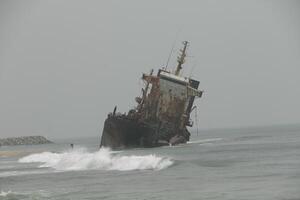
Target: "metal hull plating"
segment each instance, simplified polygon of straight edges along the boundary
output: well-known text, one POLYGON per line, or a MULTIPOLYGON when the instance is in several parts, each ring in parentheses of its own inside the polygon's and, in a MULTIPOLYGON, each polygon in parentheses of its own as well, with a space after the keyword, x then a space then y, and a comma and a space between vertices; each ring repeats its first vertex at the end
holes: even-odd
POLYGON ((170 129, 165 127, 161 127, 156 123, 148 123, 140 122, 125 115, 116 116, 111 114, 105 121, 100 146, 103 147, 107 147, 115 149, 124 148, 129 148, 144 147, 142 148, 156 147, 170 145, 174 145, 182 143, 189 141, 190 134, 187 129, 178 131, 170 129))

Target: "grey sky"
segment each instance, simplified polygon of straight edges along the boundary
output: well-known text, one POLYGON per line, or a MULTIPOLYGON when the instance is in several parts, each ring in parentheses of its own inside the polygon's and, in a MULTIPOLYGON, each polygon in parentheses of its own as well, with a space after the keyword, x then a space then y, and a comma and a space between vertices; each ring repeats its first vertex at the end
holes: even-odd
POLYGON ((125 112, 135 105, 134 97, 140 94, 142 83, 139 79, 142 72, 147 72, 152 68, 157 69, 165 64, 172 45, 178 32, 178 38, 170 66, 174 66, 177 53, 183 40, 191 41, 188 60, 184 68, 185 74, 201 80, 201 87, 205 92, 203 98, 195 102, 199 108, 200 128, 215 128, 275 124, 300 123, 300 77, 300 1, 173 1, 140 1, 113 1, 10 1, 0 1, 0 137, 39 134, 50 137, 65 137, 99 135, 106 116, 117 104, 119 111, 125 112))

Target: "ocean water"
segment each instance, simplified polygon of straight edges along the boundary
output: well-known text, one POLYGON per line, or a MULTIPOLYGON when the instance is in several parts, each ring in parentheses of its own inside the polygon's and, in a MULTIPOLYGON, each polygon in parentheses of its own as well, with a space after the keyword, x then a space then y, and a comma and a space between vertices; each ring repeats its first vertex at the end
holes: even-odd
POLYGON ((145 149, 134 149, 118 151, 112 151, 108 149, 98 149, 99 138, 90 138, 57 140, 55 144, 28 146, 0 147, 0 199, 57 199, 61 200, 90 199, 158 200, 163 199, 228 200, 300 200, 300 125, 290 125, 282 126, 200 131, 199 135, 193 134, 189 143, 180 146, 145 149), (70 143, 75 143, 75 147, 72 151, 69 146, 70 143))

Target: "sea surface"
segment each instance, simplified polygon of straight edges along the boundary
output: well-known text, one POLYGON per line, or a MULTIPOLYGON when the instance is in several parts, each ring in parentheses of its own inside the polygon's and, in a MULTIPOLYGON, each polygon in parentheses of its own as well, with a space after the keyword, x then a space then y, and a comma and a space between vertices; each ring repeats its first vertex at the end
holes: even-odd
POLYGON ((178 146, 143 149, 134 149, 118 151, 112 151, 108 149, 99 149, 99 138, 90 138, 55 140, 55 144, 27 146, 0 147, 0 199, 55 199, 59 200, 100 199, 115 200, 119 199, 126 200, 182 200, 186 199, 205 200, 300 200, 300 125, 287 125, 283 126, 209 130, 200 131, 198 135, 193 132, 190 143, 178 146), (75 144, 74 150, 70 148, 70 142, 75 144))

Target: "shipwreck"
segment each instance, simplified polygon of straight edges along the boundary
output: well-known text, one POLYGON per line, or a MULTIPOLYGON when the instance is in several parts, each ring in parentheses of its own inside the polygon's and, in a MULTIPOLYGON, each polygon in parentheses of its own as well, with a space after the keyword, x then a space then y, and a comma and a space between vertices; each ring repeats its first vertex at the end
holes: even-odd
POLYGON ((183 45, 177 60, 178 64, 174 71, 168 71, 166 67, 160 68, 155 76, 152 69, 149 74, 143 74, 142 79, 145 84, 140 97, 136 97, 137 106, 124 114, 117 112, 117 107, 114 108, 113 112, 109 113, 107 119, 105 120, 100 145, 100 147, 118 148, 139 147, 156 147, 166 145, 175 145, 188 142, 190 138, 190 133, 187 128, 193 126, 193 122, 190 118, 191 113, 195 107, 193 104, 196 97, 201 97, 204 91, 198 90, 200 82, 191 78, 185 77, 180 74, 182 68, 185 61, 188 42, 184 40, 183 45))

